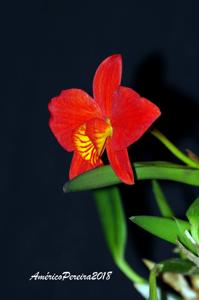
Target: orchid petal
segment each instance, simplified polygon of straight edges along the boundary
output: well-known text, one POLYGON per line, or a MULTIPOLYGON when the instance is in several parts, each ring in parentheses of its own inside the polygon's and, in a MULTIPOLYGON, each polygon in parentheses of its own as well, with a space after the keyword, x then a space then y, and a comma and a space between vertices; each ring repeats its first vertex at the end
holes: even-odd
POLYGON ((112 145, 114 150, 120 150, 127 147, 138 140, 145 132, 151 125, 161 114, 159 108, 154 104, 148 100, 139 96, 136 92, 129 88, 124 87, 120 87, 118 91, 114 96, 114 103, 112 112, 111 117, 111 122, 113 129, 112 145))
POLYGON ((103 165, 103 162, 99 159, 94 167, 88 160, 84 160, 77 151, 74 151, 74 152, 70 168, 69 174, 69 178, 72 179, 77 176, 96 167, 99 166, 103 165))
POLYGON ((121 81, 122 67, 122 60, 121 55, 112 55, 104 60, 99 66, 95 74, 93 84, 93 90, 94 98, 99 105, 103 112, 105 116, 109 116, 111 112, 112 108, 112 104, 113 96, 114 92, 118 89, 119 86, 121 81))
POLYGON ((80 125, 93 118, 101 118, 101 111, 97 104, 87 93, 82 90, 78 89, 70 89, 62 91, 60 95, 52 99, 48 107, 51 114, 51 119, 50 117, 49 125, 52 131, 56 138, 63 148, 69 151, 75 150, 72 139, 72 134, 73 130, 80 126, 80 125))
POLYGON ((117 176, 125 183, 130 185, 134 184, 134 177, 128 154, 127 149, 123 149, 118 151, 115 151, 112 146, 112 140, 110 139, 108 139, 107 144, 107 148, 106 146, 108 158, 112 168, 117 176))

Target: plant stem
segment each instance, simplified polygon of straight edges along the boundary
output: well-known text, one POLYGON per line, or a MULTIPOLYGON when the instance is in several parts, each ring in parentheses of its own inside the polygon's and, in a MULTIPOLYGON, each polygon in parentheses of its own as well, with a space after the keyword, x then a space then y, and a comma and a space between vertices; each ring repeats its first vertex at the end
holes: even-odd
POLYGON ((143 284, 148 282, 142 277, 137 274, 129 265, 124 259, 119 259, 121 260, 115 260, 115 262, 118 267, 134 284, 143 284))
POLYGON ((153 129, 151 132, 152 135, 154 136, 164 144, 166 148, 168 148, 170 151, 172 153, 180 160, 182 161, 187 165, 194 168, 199 168, 199 163, 198 163, 187 156, 181 151, 170 141, 159 131, 157 129, 153 129))
POLYGON ((175 217, 174 216, 174 214, 160 186, 157 180, 152 180, 152 187, 153 193, 155 197, 156 202, 162 215, 163 216, 169 218, 175 217))
POLYGON ((110 252, 113 259, 118 268, 128 277, 134 284, 140 284, 145 283, 145 279, 138 275, 125 259, 125 251, 127 239, 127 230, 125 214, 123 209, 121 196, 118 188, 115 186, 107 188, 95 190, 93 194, 95 199, 100 220, 105 239, 110 252))

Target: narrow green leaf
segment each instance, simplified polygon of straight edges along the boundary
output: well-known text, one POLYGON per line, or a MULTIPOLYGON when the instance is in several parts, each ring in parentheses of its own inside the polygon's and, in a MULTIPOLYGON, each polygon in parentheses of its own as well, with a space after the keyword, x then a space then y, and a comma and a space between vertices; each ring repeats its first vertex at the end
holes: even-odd
MULTIPOLYGON (((164 162, 145 162, 141 163, 134 163, 133 165, 136 180, 159 179, 157 180, 171 180, 195 186, 199 186, 199 169, 196 169, 185 166, 164 162)), ((121 183, 120 179, 116 176, 111 167, 109 165, 97 168, 96 168, 81 175, 66 183, 63 188, 64 192, 70 192, 88 190, 104 187, 110 186, 121 183)))
POLYGON ((115 186, 111 188, 96 190, 94 193, 99 214, 101 217, 101 221, 104 233, 109 247, 114 257, 122 257, 124 254, 124 249, 125 249, 127 233, 126 232, 126 223, 124 215, 123 208, 121 203, 119 191, 115 186))
MULTIPOLYGON (((190 228, 189 229, 189 230, 186 229, 180 221, 176 218, 173 219, 175 220, 178 230, 178 239, 186 248, 192 252, 192 253, 197 254, 197 252, 196 248, 190 239, 189 237, 188 239, 187 233, 189 236, 189 232, 190 228)), ((190 226, 190 225, 189 223, 189 228, 190 226)))
POLYGON ((167 217, 173 217, 174 214, 173 213, 166 199, 166 198, 163 193, 159 184, 156 180, 153 180, 152 183, 152 187, 155 198, 160 211, 162 215, 162 216, 167 217))
MULTIPOLYGON (((178 238, 179 232, 179 230, 175 220, 162 217, 148 216, 135 216, 130 218, 131 221, 142 228, 154 235, 167 241, 171 243, 176 244, 178 238)), ((178 220, 185 232, 186 229, 190 229, 190 226, 188 222, 182 220, 178 220)))
POLYGON ((154 269, 152 269, 150 273, 149 280, 150 291, 149 294, 149 300, 158 300, 158 296, 156 282, 156 273, 154 269))
POLYGON ((106 241, 109 248, 111 254, 116 264, 121 271, 134 283, 143 283, 146 281, 141 277, 129 266, 124 257, 125 255, 125 249, 127 237, 126 223, 123 209, 118 188, 116 187, 110 187, 105 189, 101 189, 94 191, 94 195, 96 202, 101 222, 106 241))
POLYGON ((161 265, 161 271, 162 273, 167 272, 178 273, 186 275, 193 275, 199 274, 199 269, 195 264, 190 261, 186 259, 176 258, 172 258, 164 261, 162 261, 157 265, 161 265))
POLYGON ((168 148, 170 152, 174 154, 177 158, 189 166, 195 168, 199 168, 199 163, 188 156, 187 156, 179 149, 165 136, 159 131, 156 129, 154 129, 151 131, 152 135, 153 135, 164 144, 164 146, 168 148))
POLYGON ((199 196, 191 205, 187 211, 186 215, 191 225, 191 233, 194 240, 199 244, 199 196))
POLYGON ((191 224, 199 223, 199 196, 191 205, 187 211, 186 215, 188 219, 191 224))
POLYGON ((197 254, 196 255, 186 247, 179 241, 177 241, 178 248, 179 248, 184 257, 185 257, 192 262, 199 268, 199 258, 197 254))

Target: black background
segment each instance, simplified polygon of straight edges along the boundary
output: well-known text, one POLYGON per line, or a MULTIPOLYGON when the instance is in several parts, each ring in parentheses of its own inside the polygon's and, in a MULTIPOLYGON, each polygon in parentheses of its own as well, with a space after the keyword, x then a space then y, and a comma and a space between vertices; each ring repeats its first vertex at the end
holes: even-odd
MULTIPOLYGON (((199 36, 198 1, 88 1, 44 1, 8 1, 1 5, 1 113, 1 222, 1 273, 3 277, 1 284, 2 299, 116 299, 141 299, 130 283, 116 268, 106 247, 101 230, 93 198, 90 192, 63 195, 62 186, 67 179, 71 156, 60 147, 49 130, 47 105, 51 97, 56 95, 63 89, 74 87, 81 88, 91 93, 93 75, 99 63, 106 57, 115 53, 121 53, 123 57, 123 85, 130 86, 157 104, 162 109, 162 116, 155 125, 182 149, 189 148, 198 153, 199 57, 199 36), (49 282, 29 281, 30 276, 38 271, 56 273, 69 271, 74 274, 113 270, 111 281, 77 282, 49 282)), ((171 248, 164 242, 157 240, 128 222, 129 228, 129 238, 127 250, 128 261, 142 274, 148 276, 140 258, 146 257, 157 261, 169 257, 171 248)), ((139 214, 158 214, 151 191, 149 182, 139 182, 134 187, 120 186, 127 220, 129 216, 139 214)), ((177 161, 157 140, 148 133, 130 149, 132 161, 155 160, 177 161)), ((189 186, 175 183, 163 183, 163 187, 177 216, 182 216, 188 206, 197 194, 197 190, 189 186)))

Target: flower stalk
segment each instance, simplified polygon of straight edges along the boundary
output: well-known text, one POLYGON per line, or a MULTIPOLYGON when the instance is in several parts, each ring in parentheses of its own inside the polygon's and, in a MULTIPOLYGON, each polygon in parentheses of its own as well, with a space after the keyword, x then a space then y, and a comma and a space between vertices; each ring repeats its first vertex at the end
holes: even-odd
POLYGON ((116 264, 120 270, 121 272, 122 270, 123 274, 133 282, 133 284, 146 284, 147 282, 144 278, 137 274, 129 264, 124 260, 118 260, 116 263, 116 264))
POLYGON ((180 150, 165 136, 158 130, 157 129, 153 129, 152 131, 151 129, 151 134, 157 138, 157 139, 163 143, 165 147, 169 149, 170 152, 180 160, 186 164, 187 165, 193 168, 199 168, 199 164, 198 162, 193 160, 189 157, 186 155, 180 150))

